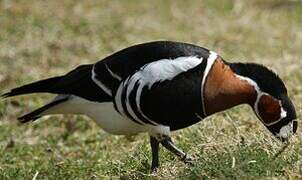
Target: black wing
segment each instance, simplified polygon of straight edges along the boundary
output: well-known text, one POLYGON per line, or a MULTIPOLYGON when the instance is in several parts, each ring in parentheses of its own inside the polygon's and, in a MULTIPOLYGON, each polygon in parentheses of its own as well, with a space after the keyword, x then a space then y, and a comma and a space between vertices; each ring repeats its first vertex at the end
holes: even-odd
POLYGON ((124 80, 129 76, 133 74, 142 67, 149 63, 160 60, 165 59, 176 59, 177 57, 188 56, 195 56, 201 58, 207 59, 209 57, 210 51, 207 49, 194 45, 186 43, 167 41, 156 41, 147 43, 135 45, 119 51, 109 56, 98 62, 94 66, 94 71, 96 75, 97 79, 107 86, 112 92, 114 94, 122 80, 124 80), (113 73, 115 76, 114 78, 113 73))

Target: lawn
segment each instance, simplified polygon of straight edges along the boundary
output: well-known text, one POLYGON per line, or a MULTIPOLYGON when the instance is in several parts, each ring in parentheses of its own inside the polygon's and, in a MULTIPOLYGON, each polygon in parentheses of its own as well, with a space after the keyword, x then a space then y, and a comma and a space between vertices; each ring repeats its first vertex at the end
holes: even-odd
MULTIPOLYGON (((302 116, 302 2, 297 0, 224 0, 220 1, 206 0, 201 1, 195 0, 140 1, 136 0, 119 1, 95 0, 80 1, 66 0, 54 0, 50 1, 34 0, 21 1, 15 0, 1 0, 0 5, 0 93, 4 93, 11 88, 40 79, 63 74, 81 64, 95 62, 116 51, 134 44, 156 40, 169 40, 189 42, 206 47, 217 52, 226 60, 232 62, 236 61, 261 63, 275 70, 284 81, 297 110, 298 117, 302 116)), ((151 155, 148 136, 144 134, 129 138, 107 134, 91 120, 83 116, 56 116, 46 117, 34 123, 19 124, 16 118, 50 100, 52 96, 46 94, 19 97, 0 101, 0 179, 83 179, 177 179, 195 179, 199 178, 216 179, 283 178, 302 178, 302 132, 299 128, 297 135, 292 138, 290 146, 275 159, 274 155, 284 146, 267 131, 248 106, 240 106, 212 116, 189 128, 171 133, 177 145, 194 156, 196 160, 193 166, 185 165, 165 150, 161 150, 161 166, 156 174, 149 174, 151 155)))

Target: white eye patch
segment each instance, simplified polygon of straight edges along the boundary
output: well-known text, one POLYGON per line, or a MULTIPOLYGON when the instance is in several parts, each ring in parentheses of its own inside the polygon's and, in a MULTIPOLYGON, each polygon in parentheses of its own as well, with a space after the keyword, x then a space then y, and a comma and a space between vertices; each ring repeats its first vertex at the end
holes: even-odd
POLYGON ((281 128, 278 134, 276 134, 276 136, 284 138, 288 138, 293 132, 293 121, 291 121, 291 122, 281 128))

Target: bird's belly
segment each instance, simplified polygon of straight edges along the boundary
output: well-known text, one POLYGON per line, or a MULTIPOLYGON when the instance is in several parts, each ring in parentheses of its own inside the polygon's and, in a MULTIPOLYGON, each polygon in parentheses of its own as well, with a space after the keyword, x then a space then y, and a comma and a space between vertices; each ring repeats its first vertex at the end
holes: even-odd
POLYGON ((79 97, 77 97, 73 100, 78 102, 74 103, 81 106, 81 113, 86 115, 93 119, 103 130, 111 134, 120 135, 132 135, 147 131, 146 127, 138 124, 127 118, 119 114, 115 109, 112 102, 105 102, 101 103, 97 102, 89 101, 79 97))
POLYGON ((93 119, 94 119, 97 124, 108 133, 119 135, 131 135, 140 133, 146 131, 145 127, 140 125, 125 117, 121 115, 114 109, 113 104, 114 103, 102 103, 95 113, 93 111, 89 116, 93 119))

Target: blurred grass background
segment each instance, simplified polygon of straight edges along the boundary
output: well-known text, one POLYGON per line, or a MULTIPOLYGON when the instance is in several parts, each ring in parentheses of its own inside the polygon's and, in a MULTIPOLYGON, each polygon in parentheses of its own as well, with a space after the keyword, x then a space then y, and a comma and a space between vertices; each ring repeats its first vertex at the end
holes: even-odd
MULTIPOLYGON (((286 83, 290 96, 293 100, 299 117, 301 117, 302 97, 302 28, 302 2, 297 0, 223 0, 219 1, 205 0, 200 1, 194 0, 184 1, 180 0, 148 1, 129 0, 125 1, 89 0, 85 1, 59 0, 48 1, 36 0, 19 1, 15 0, 0 0, 0 94, 11 88, 43 78, 63 74, 82 63, 93 63, 118 50, 134 44, 156 40, 169 40, 189 42, 206 47, 217 52, 228 61, 255 62, 271 67, 286 83)), ((198 124, 186 129, 173 133, 173 137, 179 146, 197 158, 195 165, 190 167, 180 162, 165 150, 161 150, 161 167, 156 175, 149 173, 151 159, 148 136, 143 134, 133 138, 136 141, 130 141, 123 137, 109 135, 103 131, 92 121, 80 116, 56 116, 44 118, 35 123, 23 125, 17 123, 16 118, 22 114, 40 106, 52 96, 41 95, 39 96, 26 96, 0 101, 0 179, 31 179, 36 175, 38 179, 99 179, 108 178, 135 179, 180 179, 212 178, 216 179, 227 178, 248 178, 269 177, 297 179, 302 177, 302 142, 301 129, 292 140, 290 147, 275 160, 271 159, 283 146, 270 135, 253 113, 247 106, 241 106, 210 117, 198 124)))

